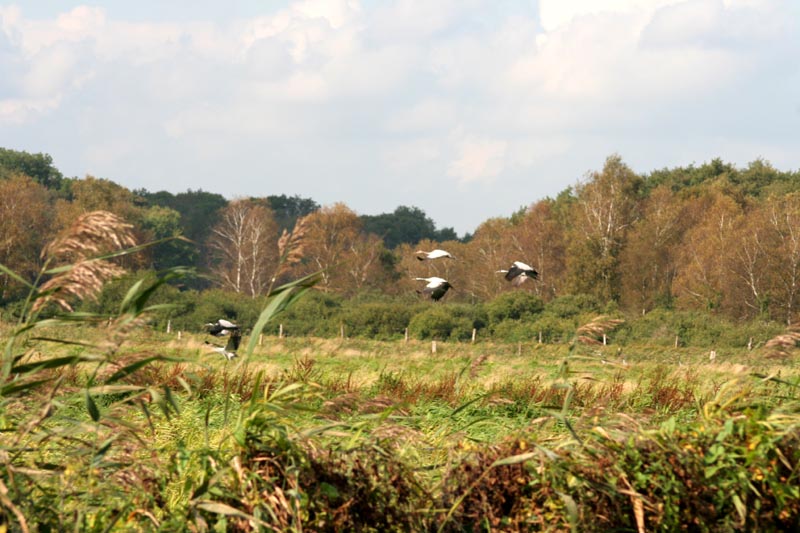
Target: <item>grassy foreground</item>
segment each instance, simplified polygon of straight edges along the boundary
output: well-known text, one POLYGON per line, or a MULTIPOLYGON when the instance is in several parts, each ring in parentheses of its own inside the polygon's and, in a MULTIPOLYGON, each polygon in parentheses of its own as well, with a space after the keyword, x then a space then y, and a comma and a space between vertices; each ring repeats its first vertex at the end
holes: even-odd
MULTIPOLYGON (((206 348, 202 335, 158 333, 137 324, 117 322, 109 324, 44 323, 22 341, 23 349, 2 391, 0 450, 0 529, 31 531, 669 531, 786 531, 800 528, 798 369, 793 359, 768 357, 764 350, 718 353, 712 362, 706 349, 604 346, 576 343, 571 345, 438 343, 434 354, 431 343, 262 337, 250 355, 228 362, 206 348)), ((12 329, 0 325, 3 338, 12 329)))

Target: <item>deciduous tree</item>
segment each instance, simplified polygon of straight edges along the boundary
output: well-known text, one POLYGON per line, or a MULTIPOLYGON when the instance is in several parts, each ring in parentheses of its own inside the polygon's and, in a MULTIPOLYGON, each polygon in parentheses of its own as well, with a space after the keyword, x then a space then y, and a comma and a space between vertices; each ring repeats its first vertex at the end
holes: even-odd
MULTIPOLYGON (((40 253, 46 241, 54 234, 52 226, 53 214, 51 193, 44 187, 35 182, 32 178, 21 174, 14 174, 0 181, 0 226, 2 230, 0 237, 0 262, 18 274, 31 280, 41 268, 40 253)), ((11 280, 4 274, 0 274, 0 301, 9 296, 9 291, 12 285, 11 280)))
POLYGON ((769 249, 770 255, 770 271, 773 290, 773 304, 779 312, 779 316, 788 323, 792 323, 795 319, 800 305, 800 193, 793 193, 782 197, 774 197, 768 199, 764 208, 767 212, 767 219, 773 235, 769 249))
POLYGON ((472 239, 466 247, 466 256, 458 259, 467 266, 469 274, 462 283, 473 297, 483 300, 490 300, 499 294, 512 288, 497 270, 506 269, 516 260, 524 261, 528 257, 520 257, 518 248, 514 246, 511 221, 507 218, 493 218, 482 223, 476 230, 472 239))
POLYGON ((659 305, 669 304, 672 297, 671 290, 677 267, 675 256, 680 241, 689 224, 684 202, 666 186, 662 185, 652 191, 643 206, 643 216, 634 223, 627 235, 626 244, 620 255, 620 266, 622 286, 623 302, 630 309, 644 313, 659 305))
POLYGON ((322 270, 322 280, 319 286, 324 291, 343 293, 352 293, 358 286, 373 285, 378 281, 372 274, 379 265, 380 254, 383 247, 381 239, 368 237, 364 232, 362 222, 358 215, 343 203, 337 203, 330 206, 325 206, 306 217, 304 223, 306 231, 304 254, 307 261, 306 270, 322 270))
POLYGON ((726 287, 730 280, 730 271, 725 269, 726 249, 736 220, 742 213, 741 207, 732 197, 713 189, 693 200, 687 205, 689 216, 698 222, 687 231, 679 247, 678 266, 672 289, 678 304, 683 307, 717 310, 722 310, 726 293, 726 287))
POLYGON ((512 236, 513 260, 520 260, 532 266, 538 271, 539 276, 535 283, 525 283, 530 289, 546 301, 556 297, 563 291, 566 279, 566 244, 565 227, 558 221, 554 208, 554 200, 542 200, 530 206, 516 225, 512 226, 512 236))
POLYGON ((265 293, 270 286, 278 264, 279 256, 277 245, 278 229, 270 209, 262 205, 255 205, 251 200, 235 200, 221 211, 217 224, 212 229, 208 245, 212 253, 212 270, 222 288, 254 297, 265 293))
POLYGON ((626 232, 638 217, 638 195, 643 181, 615 154, 607 159, 602 171, 593 173, 575 188, 576 201, 574 205, 567 260, 570 287, 573 292, 591 294, 603 300, 616 300, 620 296, 618 260, 626 232))
POLYGON ((23 151, 12 150, 4 148, 0 148, 0 179, 9 177, 15 174, 24 174, 44 187, 53 190, 59 190, 63 179, 61 172, 53 166, 52 157, 48 154, 39 153, 33 154, 23 151))

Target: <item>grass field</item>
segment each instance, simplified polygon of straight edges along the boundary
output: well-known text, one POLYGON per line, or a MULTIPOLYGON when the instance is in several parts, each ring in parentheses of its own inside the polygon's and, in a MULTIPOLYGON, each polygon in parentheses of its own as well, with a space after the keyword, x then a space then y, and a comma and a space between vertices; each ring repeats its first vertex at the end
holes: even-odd
POLYGON ((206 347, 203 334, 163 334, 144 327, 58 324, 17 339, 24 355, 13 364, 29 378, 12 375, 2 393, 2 519, 12 530, 417 531, 672 531, 790 530, 800 524, 797 369, 794 359, 768 357, 765 350, 718 352, 712 362, 708 349, 583 344, 555 345, 538 344, 438 343, 433 354, 431 342, 263 337, 252 353, 229 362, 206 347), (40 384, 15 389, 15 381, 40 384), (68 360, 69 365, 44 362, 68 360))

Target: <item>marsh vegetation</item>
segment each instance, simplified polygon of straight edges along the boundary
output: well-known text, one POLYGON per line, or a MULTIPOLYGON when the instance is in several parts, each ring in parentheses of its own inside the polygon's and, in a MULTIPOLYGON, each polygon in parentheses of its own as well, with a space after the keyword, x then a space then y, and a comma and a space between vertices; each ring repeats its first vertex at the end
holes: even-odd
POLYGON ((131 327, 147 310, 134 305, 114 321, 94 323, 86 316, 45 320, 23 331, 4 323, 3 336, 13 341, 10 373, 3 388, 2 448, 3 520, 12 530, 315 531, 417 531, 710 530, 790 529, 799 523, 797 369, 791 359, 769 356, 768 349, 729 351, 710 361, 708 350, 637 345, 624 347, 576 341, 570 344, 439 342, 434 355, 429 341, 257 337, 251 353, 230 362, 205 348, 202 334, 157 332, 147 327, 131 327))

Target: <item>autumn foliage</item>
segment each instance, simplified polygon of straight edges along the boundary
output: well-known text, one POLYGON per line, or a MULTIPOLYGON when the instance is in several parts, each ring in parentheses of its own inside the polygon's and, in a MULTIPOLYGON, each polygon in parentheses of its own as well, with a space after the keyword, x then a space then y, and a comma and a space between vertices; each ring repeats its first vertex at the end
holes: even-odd
MULTIPOLYGON (((438 230, 418 208, 404 208, 378 216, 357 213, 343 203, 320 207, 310 200, 283 196, 227 199, 199 191, 180 193, 130 191, 108 180, 88 176, 84 179, 61 178, 46 157, 39 166, 49 171, 31 178, 14 168, 14 158, 7 159, 0 173, 0 218, 5 232, 0 243, 0 263, 30 279, 42 264, 38 253, 43 244, 83 213, 100 209, 113 213, 130 223, 137 241, 184 236, 194 240, 148 248, 123 265, 131 271, 179 264, 196 267, 202 275, 189 285, 199 289, 215 287, 254 298, 268 294, 271 286, 319 270, 324 274, 318 290, 346 298, 369 294, 415 297, 419 284, 415 277, 442 276, 454 285, 443 302, 485 303, 509 291, 532 293, 546 303, 564 296, 581 294, 640 315, 658 308, 709 311, 733 319, 763 319, 789 323, 796 321, 800 297, 800 176, 778 170, 760 159, 741 169, 720 161, 637 174, 617 155, 610 156, 600 170, 588 173, 555 198, 529 199, 530 205, 508 216, 486 220, 462 240, 430 241, 430 235, 453 236, 451 231, 438 230), (539 279, 514 288, 497 273, 515 261, 527 262, 539 271, 539 279), (458 259, 417 262, 414 251, 445 248, 458 259), (294 239, 291 261, 282 260, 281 236, 294 239), (389 232, 394 222, 408 225, 400 231, 389 232), (290 233, 297 221, 302 221, 302 232, 290 233)), ((21 296, 19 282, 2 273, 0 277, 0 299, 8 304, 21 296)))

